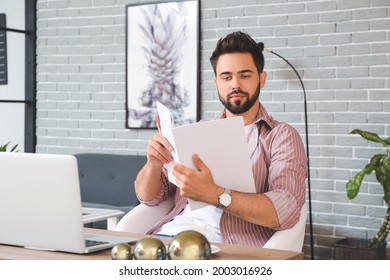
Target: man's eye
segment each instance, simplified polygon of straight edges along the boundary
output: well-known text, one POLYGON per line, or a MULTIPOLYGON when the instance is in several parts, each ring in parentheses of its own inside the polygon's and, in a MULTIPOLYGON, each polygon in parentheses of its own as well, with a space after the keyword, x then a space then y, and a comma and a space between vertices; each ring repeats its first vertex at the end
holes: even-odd
POLYGON ((222 76, 221 79, 226 81, 231 80, 231 77, 229 76, 222 76))
POLYGON ((246 78, 250 78, 252 76, 250 75, 242 75, 241 77, 245 79, 246 78))

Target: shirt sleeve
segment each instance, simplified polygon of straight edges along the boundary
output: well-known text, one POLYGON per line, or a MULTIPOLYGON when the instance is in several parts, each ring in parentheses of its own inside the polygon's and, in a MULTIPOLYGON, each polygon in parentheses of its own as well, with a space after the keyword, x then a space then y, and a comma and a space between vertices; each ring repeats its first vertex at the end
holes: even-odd
POLYGON ((282 123, 273 129, 274 138, 270 148, 270 157, 269 176, 268 180, 269 184, 269 191, 265 193, 273 203, 279 220, 280 227, 273 229, 278 230, 287 229, 293 227, 299 220, 301 208, 306 199, 306 185, 305 181, 307 176, 307 158, 305 154, 304 147, 300 136, 294 128, 286 123, 282 123))

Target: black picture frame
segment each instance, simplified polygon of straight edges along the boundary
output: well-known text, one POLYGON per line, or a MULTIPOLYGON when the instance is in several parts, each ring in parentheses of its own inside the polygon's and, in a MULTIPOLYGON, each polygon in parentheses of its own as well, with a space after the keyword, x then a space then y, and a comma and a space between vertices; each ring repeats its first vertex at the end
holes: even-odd
POLYGON ((130 4, 126 6, 126 128, 134 129, 153 128, 157 127, 155 120, 156 110, 156 101, 160 102, 170 109, 174 118, 174 125, 183 125, 199 121, 199 0, 184 0, 141 4, 130 4))

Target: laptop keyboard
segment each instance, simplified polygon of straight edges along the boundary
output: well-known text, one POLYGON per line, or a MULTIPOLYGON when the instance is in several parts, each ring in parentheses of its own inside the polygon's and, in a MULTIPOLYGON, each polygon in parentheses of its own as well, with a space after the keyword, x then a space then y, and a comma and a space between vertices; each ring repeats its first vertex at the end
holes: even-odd
POLYGON ((103 241, 89 240, 85 240, 85 245, 86 247, 90 247, 92 246, 106 244, 110 242, 103 241))

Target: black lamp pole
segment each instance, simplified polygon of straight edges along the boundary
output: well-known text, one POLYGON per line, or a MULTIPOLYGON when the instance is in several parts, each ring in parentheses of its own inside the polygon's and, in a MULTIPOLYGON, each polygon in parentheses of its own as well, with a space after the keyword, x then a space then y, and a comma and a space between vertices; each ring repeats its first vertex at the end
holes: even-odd
POLYGON ((299 80, 301 84, 303 90, 304 106, 305 131, 306 137, 306 151, 307 155, 308 177, 308 185, 309 207, 309 216, 310 238, 311 258, 313 261, 314 257, 314 247, 313 230, 312 215, 311 194, 311 189, 310 168, 309 143, 308 130, 307 104, 306 94, 304 85, 302 80, 299 74, 293 65, 286 59, 277 53, 275 53, 272 49, 266 48, 263 49, 277 56, 283 60, 293 69, 299 80))

